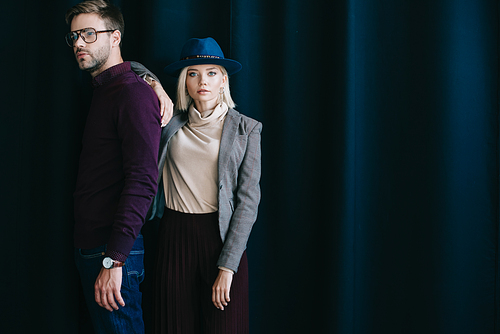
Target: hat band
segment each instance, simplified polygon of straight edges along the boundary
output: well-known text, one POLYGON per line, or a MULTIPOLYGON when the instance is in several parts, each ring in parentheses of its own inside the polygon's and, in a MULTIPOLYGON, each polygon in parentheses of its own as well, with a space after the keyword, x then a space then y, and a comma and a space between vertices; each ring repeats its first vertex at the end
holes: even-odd
POLYGON ((218 56, 208 55, 195 55, 193 56, 189 56, 181 59, 181 60, 185 60, 201 58, 207 58, 220 59, 222 58, 218 56))

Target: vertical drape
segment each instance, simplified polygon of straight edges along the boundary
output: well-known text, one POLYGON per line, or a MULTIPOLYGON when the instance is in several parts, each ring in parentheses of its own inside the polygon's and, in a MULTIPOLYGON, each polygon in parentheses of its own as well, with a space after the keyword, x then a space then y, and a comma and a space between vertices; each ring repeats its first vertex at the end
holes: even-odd
MULTIPOLYGON (((343 334, 436 333, 490 334, 499 332, 499 167, 498 80, 499 4, 497 0, 423 1, 375 0, 307 1, 291 0, 141 1, 119 0, 126 22, 122 53, 125 60, 138 60, 158 74, 169 95, 174 96, 176 82, 162 73, 163 66, 177 59, 183 44, 190 37, 215 37, 227 56, 241 61, 243 70, 229 79, 238 111, 263 122, 262 145, 263 158, 262 199, 259 216, 248 245, 252 333, 339 333, 343 334)), ((82 322, 78 305, 78 281, 72 257, 72 195, 78 162, 81 136, 91 94, 88 75, 79 70, 63 37, 68 29, 64 22, 65 10, 79 1, 43 1, 6 2, 0 22, 4 36, 0 45, 2 57, 2 174, 3 274, 1 290, 0 332, 5 333, 78 333, 82 322)), ((145 287, 145 301, 151 292, 145 287)))
POLYGON ((356 284, 355 332, 456 333, 492 333, 494 329, 497 212, 498 202, 498 112, 497 100, 498 60, 498 21, 497 1, 426 1, 417 3, 389 1, 382 2, 368 1, 356 7, 356 202, 356 284))

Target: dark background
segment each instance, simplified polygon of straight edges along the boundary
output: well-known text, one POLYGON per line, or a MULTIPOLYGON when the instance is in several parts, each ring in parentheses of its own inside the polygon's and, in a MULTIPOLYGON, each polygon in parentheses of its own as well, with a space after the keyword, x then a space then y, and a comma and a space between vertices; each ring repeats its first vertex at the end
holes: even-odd
MULTIPOLYGON (((248 246, 251 276, 251 333, 416 333, 500 333, 499 312, 499 93, 499 1, 487 0, 219 0, 205 1, 155 0, 137 1, 113 1, 123 9, 126 25, 122 53, 125 60, 138 60, 159 76, 171 96, 176 83, 161 72, 164 66, 178 58, 182 45, 189 37, 215 37, 227 56, 243 63, 243 70, 231 78, 231 88, 239 111, 262 122, 263 173, 261 210, 248 246)), ((65 11, 79 1, 23 1, 2 2, 0 56, 2 61, 1 130, 1 181, 2 265, 0 325, 1 333, 76 333, 86 320, 79 320, 78 279, 72 257, 72 199, 83 127, 91 95, 88 74, 81 72, 63 38, 68 29, 64 21, 65 11)))

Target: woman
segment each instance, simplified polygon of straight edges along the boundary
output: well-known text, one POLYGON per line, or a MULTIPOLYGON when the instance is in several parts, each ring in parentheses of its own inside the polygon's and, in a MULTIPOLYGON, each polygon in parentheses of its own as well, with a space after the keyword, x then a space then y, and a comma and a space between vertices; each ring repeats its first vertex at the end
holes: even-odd
POLYGON ((182 50, 180 60, 164 68, 167 74, 179 77, 176 110, 169 124, 163 129, 159 161, 160 180, 158 192, 152 207, 152 215, 160 218, 158 259, 156 272, 154 321, 156 333, 248 333, 248 268, 245 250, 248 238, 256 218, 260 195, 261 152, 260 147, 260 136, 262 124, 237 112, 229 90, 229 75, 241 70, 241 63, 225 58, 214 38, 188 40, 182 50))

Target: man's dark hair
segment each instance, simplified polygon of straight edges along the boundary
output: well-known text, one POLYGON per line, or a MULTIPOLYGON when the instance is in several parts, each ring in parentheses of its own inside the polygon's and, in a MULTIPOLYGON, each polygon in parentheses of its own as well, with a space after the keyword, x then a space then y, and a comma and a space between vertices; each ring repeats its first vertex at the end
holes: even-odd
POLYGON ((67 24, 70 25, 74 17, 80 14, 95 14, 99 15, 104 22, 107 30, 119 30, 123 40, 124 28, 124 21, 123 16, 119 8, 108 1, 102 0, 88 0, 80 3, 76 5, 69 9, 66 13, 65 19, 67 24))

